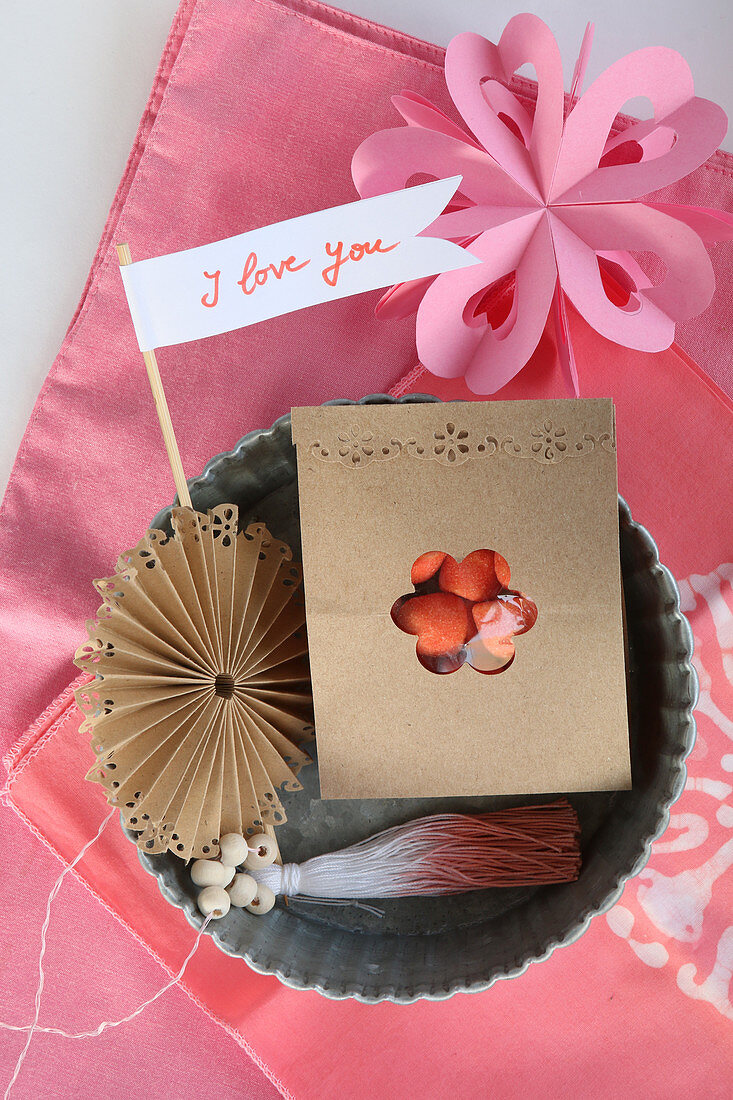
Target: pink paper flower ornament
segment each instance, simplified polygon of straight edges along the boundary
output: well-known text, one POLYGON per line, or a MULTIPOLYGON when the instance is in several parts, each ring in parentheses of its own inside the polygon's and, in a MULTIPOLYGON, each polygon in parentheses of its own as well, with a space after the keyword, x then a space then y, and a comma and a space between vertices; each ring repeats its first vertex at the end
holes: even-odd
MULTIPOLYGON (((474 33, 461 34, 451 41, 444 60, 447 88, 466 130, 421 96, 406 91, 392 100, 407 125, 374 133, 357 148, 352 161, 352 176, 362 198, 384 193, 427 179, 461 175, 463 180, 449 206, 422 234, 456 241, 483 262, 478 265, 391 287, 378 302, 377 316, 396 319, 415 311, 418 357, 431 373, 448 378, 463 376, 471 392, 490 395, 510 381, 530 359, 552 314, 558 351, 570 388, 578 394, 578 380, 566 323, 566 299, 604 338, 650 353, 671 346, 676 322, 703 312, 714 293, 714 275, 705 244, 733 237, 733 216, 718 211, 641 199, 694 171, 717 149, 727 130, 727 117, 718 105, 695 96, 690 68, 677 52, 666 48, 644 48, 617 61, 596 80, 566 114, 562 66, 558 46, 548 27, 534 15, 522 14, 509 21, 497 46, 474 33), (515 71, 530 62, 537 74, 537 99, 533 117, 508 85, 515 71), (647 96, 654 116, 615 134, 614 121, 627 100, 647 96), (653 253, 663 274, 654 283, 634 256, 653 253)), ((590 41, 589 27, 575 71, 571 99, 582 82, 590 41)))

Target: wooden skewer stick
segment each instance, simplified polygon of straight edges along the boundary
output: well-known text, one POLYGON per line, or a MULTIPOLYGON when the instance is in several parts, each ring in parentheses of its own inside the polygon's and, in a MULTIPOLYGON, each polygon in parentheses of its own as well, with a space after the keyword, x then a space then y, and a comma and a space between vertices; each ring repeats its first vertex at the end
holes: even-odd
MULTIPOLYGON (((160 375, 155 352, 151 350, 142 353, 148 376, 177 493, 180 504, 184 507, 192 508, 192 503, 185 476, 178 446, 171 419, 160 375)), ((125 266, 133 262, 128 243, 116 245, 120 266, 125 266)))

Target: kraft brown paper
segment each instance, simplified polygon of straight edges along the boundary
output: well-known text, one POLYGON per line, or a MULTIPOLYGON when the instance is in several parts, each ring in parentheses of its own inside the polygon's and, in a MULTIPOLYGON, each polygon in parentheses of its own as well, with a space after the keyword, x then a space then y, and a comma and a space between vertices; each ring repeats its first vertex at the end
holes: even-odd
POLYGON ((292 409, 293 439, 297 446, 305 594, 321 788, 323 798, 451 796, 626 789, 630 783, 619 551, 614 409, 610 400, 337 406, 292 409), (511 586, 535 601, 539 618, 531 630, 515 639, 516 659, 502 673, 484 676, 466 665, 448 675, 435 675, 417 662, 414 637, 399 630, 389 613, 397 598, 413 591, 409 569, 420 553, 444 550, 459 561, 480 547, 500 552, 511 567, 511 586))
POLYGON ((248 833, 286 820, 277 791, 301 789, 295 775, 310 759, 297 745, 312 732, 312 710, 300 568, 293 563, 289 546, 273 538, 262 523, 254 523, 238 533, 237 508, 224 504, 203 515, 187 508, 173 509, 173 538, 157 530, 148 531, 137 546, 120 557, 114 577, 94 582, 103 600, 96 622, 88 623, 88 640, 75 654, 75 664, 97 678, 76 694, 97 759, 86 778, 104 785, 109 802, 120 806, 126 827, 139 832, 138 847, 155 854, 169 849, 182 858, 215 856, 222 833, 248 833))

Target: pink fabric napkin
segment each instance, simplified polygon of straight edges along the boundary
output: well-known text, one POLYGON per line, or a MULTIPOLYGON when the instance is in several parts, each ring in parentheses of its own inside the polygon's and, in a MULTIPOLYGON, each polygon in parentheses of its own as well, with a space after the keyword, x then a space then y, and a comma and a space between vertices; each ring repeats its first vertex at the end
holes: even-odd
MULTIPOLYGON (((487 993, 440 1003, 369 1007, 293 991, 202 944, 184 983, 197 1008, 175 990, 134 1023, 81 1047, 49 1036, 36 1038, 14 1095, 125 1096, 142 1081, 154 1098, 191 1092, 265 1096, 273 1087, 213 1021, 221 1023, 286 1096, 493 1095, 564 1095, 723 1096, 729 1057, 731 934, 725 915, 732 875, 725 865, 730 824, 730 691, 721 652, 731 639, 729 555, 731 405, 681 353, 642 358, 597 347, 579 325, 582 393, 612 395, 619 404, 620 481, 635 513, 659 541, 663 559, 683 578, 705 672, 701 732, 685 818, 655 857, 656 892, 643 894, 643 877, 630 884, 614 917, 598 918, 579 943, 487 993), (692 899, 691 933, 669 921, 679 892, 692 899), (711 860, 710 898, 682 889, 711 860)), ((394 123, 389 95, 410 87, 448 108, 441 78, 442 50, 315 4, 266 0, 183 0, 76 317, 36 405, 6 496, 0 526, 5 575, 0 601, 0 637, 7 673, 0 685, 4 745, 30 731, 11 759, 11 803, 48 847, 67 859, 92 835, 105 810, 99 792, 82 781, 91 754, 65 690, 75 674, 70 657, 96 604, 89 578, 106 575, 120 550, 135 542, 150 517, 173 496, 170 475, 121 287, 113 243, 128 240, 135 258, 172 251, 355 198, 348 168, 354 147, 372 130, 394 123)), ((372 317, 375 294, 334 303, 204 342, 167 349, 159 357, 186 469, 191 475, 250 428, 265 426, 292 405, 387 389, 415 364, 413 321, 379 324, 372 317)), ((133 848, 114 826, 80 865, 80 876, 108 911, 73 884, 58 900, 48 965, 50 990, 42 1021, 78 1029, 124 1015, 162 983, 162 972, 140 945, 171 970, 181 964, 193 932, 138 866, 133 848)), ((45 897, 59 867, 14 816, 6 813, 5 920, 0 952, 0 1017, 22 1023, 30 1019, 36 978, 33 962, 45 897)), ((720 247, 713 258, 722 276, 714 308, 679 337, 709 373, 728 386, 729 252, 720 247)), ((731 158, 721 154, 670 195, 703 205, 730 205, 731 158)), ((553 391, 553 375, 542 349, 522 379, 534 396, 553 391)), ((8 1077, 22 1041, 4 1036, 0 1065, 8 1077)), ((440 393, 438 380, 421 378, 418 387, 440 393)))

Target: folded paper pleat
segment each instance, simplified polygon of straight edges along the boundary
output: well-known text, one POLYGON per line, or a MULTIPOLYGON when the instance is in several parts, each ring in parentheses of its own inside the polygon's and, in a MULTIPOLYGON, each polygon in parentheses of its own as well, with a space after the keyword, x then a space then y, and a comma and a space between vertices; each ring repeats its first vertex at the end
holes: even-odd
POLYGON ((184 858, 215 854, 221 833, 248 833, 286 820, 277 790, 298 790, 297 771, 311 760, 298 745, 312 733, 312 708, 300 571, 287 544, 274 539, 263 524, 254 522, 239 532, 237 508, 226 504, 209 510, 208 517, 186 508, 173 509, 173 535, 150 529, 133 549, 119 556, 116 575, 94 583, 104 602, 75 658, 78 667, 95 674, 95 680, 75 693, 97 758, 87 777, 105 787, 109 802, 120 806, 126 826, 139 833, 138 846, 153 853, 170 850, 184 858))

